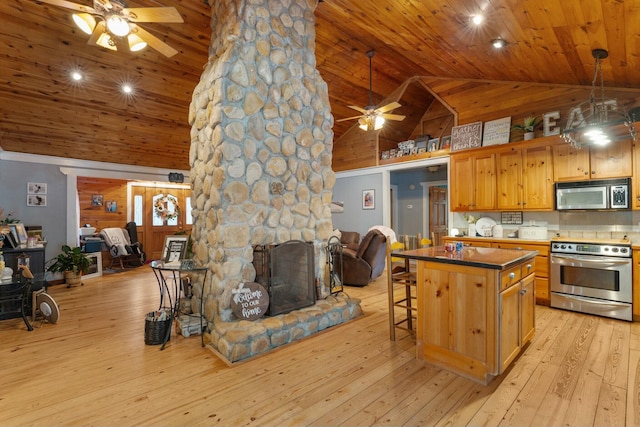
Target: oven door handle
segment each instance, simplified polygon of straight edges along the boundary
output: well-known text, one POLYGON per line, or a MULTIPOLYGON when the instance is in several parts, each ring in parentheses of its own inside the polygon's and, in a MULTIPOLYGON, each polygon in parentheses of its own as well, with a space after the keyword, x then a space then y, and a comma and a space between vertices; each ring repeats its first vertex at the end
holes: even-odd
POLYGON ((572 261, 580 261, 596 265, 600 264, 619 265, 626 265, 632 262, 630 258, 623 258, 601 257, 574 255, 569 256, 553 254, 551 257, 551 262, 558 264, 564 264, 563 260, 572 261))
POLYGON ((567 298, 586 302, 590 304, 608 306, 612 306, 616 307, 621 306, 627 306, 630 304, 616 301, 604 300, 599 300, 595 298, 584 297, 577 295, 566 295, 567 298))

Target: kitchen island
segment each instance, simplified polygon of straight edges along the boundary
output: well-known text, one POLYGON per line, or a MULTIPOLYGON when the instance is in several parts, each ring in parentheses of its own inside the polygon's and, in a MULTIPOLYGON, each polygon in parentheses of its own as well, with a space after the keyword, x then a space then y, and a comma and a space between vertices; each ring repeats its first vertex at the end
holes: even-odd
POLYGON ((486 385, 494 378, 504 372, 531 339, 535 330, 535 290, 534 279, 536 251, 474 247, 464 247, 460 252, 448 252, 442 247, 431 247, 394 253, 394 257, 407 258, 417 261, 417 329, 416 334, 417 358, 449 370, 486 385))

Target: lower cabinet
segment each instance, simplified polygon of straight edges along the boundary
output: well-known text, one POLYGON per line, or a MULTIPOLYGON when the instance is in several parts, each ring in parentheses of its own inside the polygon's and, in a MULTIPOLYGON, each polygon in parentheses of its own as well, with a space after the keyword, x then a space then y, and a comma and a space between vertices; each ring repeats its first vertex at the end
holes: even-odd
POLYGON ((444 237, 442 242, 449 242, 462 241, 465 245, 475 247, 489 247, 505 249, 537 250, 538 254, 535 259, 535 299, 537 304, 550 306, 549 274, 550 264, 549 254, 550 246, 548 242, 536 241, 529 241, 514 239, 502 239, 475 237, 475 238, 466 237, 462 238, 450 237, 444 237))
POLYGON ((513 361, 521 351, 522 347, 533 338, 535 327, 535 317, 534 313, 535 307, 535 278, 534 274, 530 274, 501 292, 499 297, 500 323, 500 371, 503 372, 513 361))

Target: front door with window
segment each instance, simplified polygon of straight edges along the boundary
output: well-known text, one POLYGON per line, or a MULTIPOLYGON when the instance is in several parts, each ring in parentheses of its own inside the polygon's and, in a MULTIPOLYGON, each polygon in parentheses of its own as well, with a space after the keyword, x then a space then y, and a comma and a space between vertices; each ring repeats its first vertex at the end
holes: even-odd
POLYGON ((185 233, 190 233, 191 224, 188 220, 188 211, 190 203, 191 190, 187 188, 135 187, 132 192, 134 200, 132 204, 134 210, 133 216, 138 227, 138 238, 142 243, 148 260, 156 260, 161 259, 164 247, 165 236, 185 233))

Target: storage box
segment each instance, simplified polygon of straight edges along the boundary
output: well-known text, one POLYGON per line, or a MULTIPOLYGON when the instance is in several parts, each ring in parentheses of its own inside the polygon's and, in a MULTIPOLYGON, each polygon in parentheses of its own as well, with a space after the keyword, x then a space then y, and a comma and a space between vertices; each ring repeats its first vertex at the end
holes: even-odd
POLYGON ((523 226, 518 228, 518 238, 528 240, 544 240, 548 239, 548 231, 547 227, 533 226, 523 226))
POLYGON ((84 251, 87 253, 100 252, 101 250, 102 245, 103 241, 101 240, 88 240, 87 242, 86 240, 84 247, 84 251))

